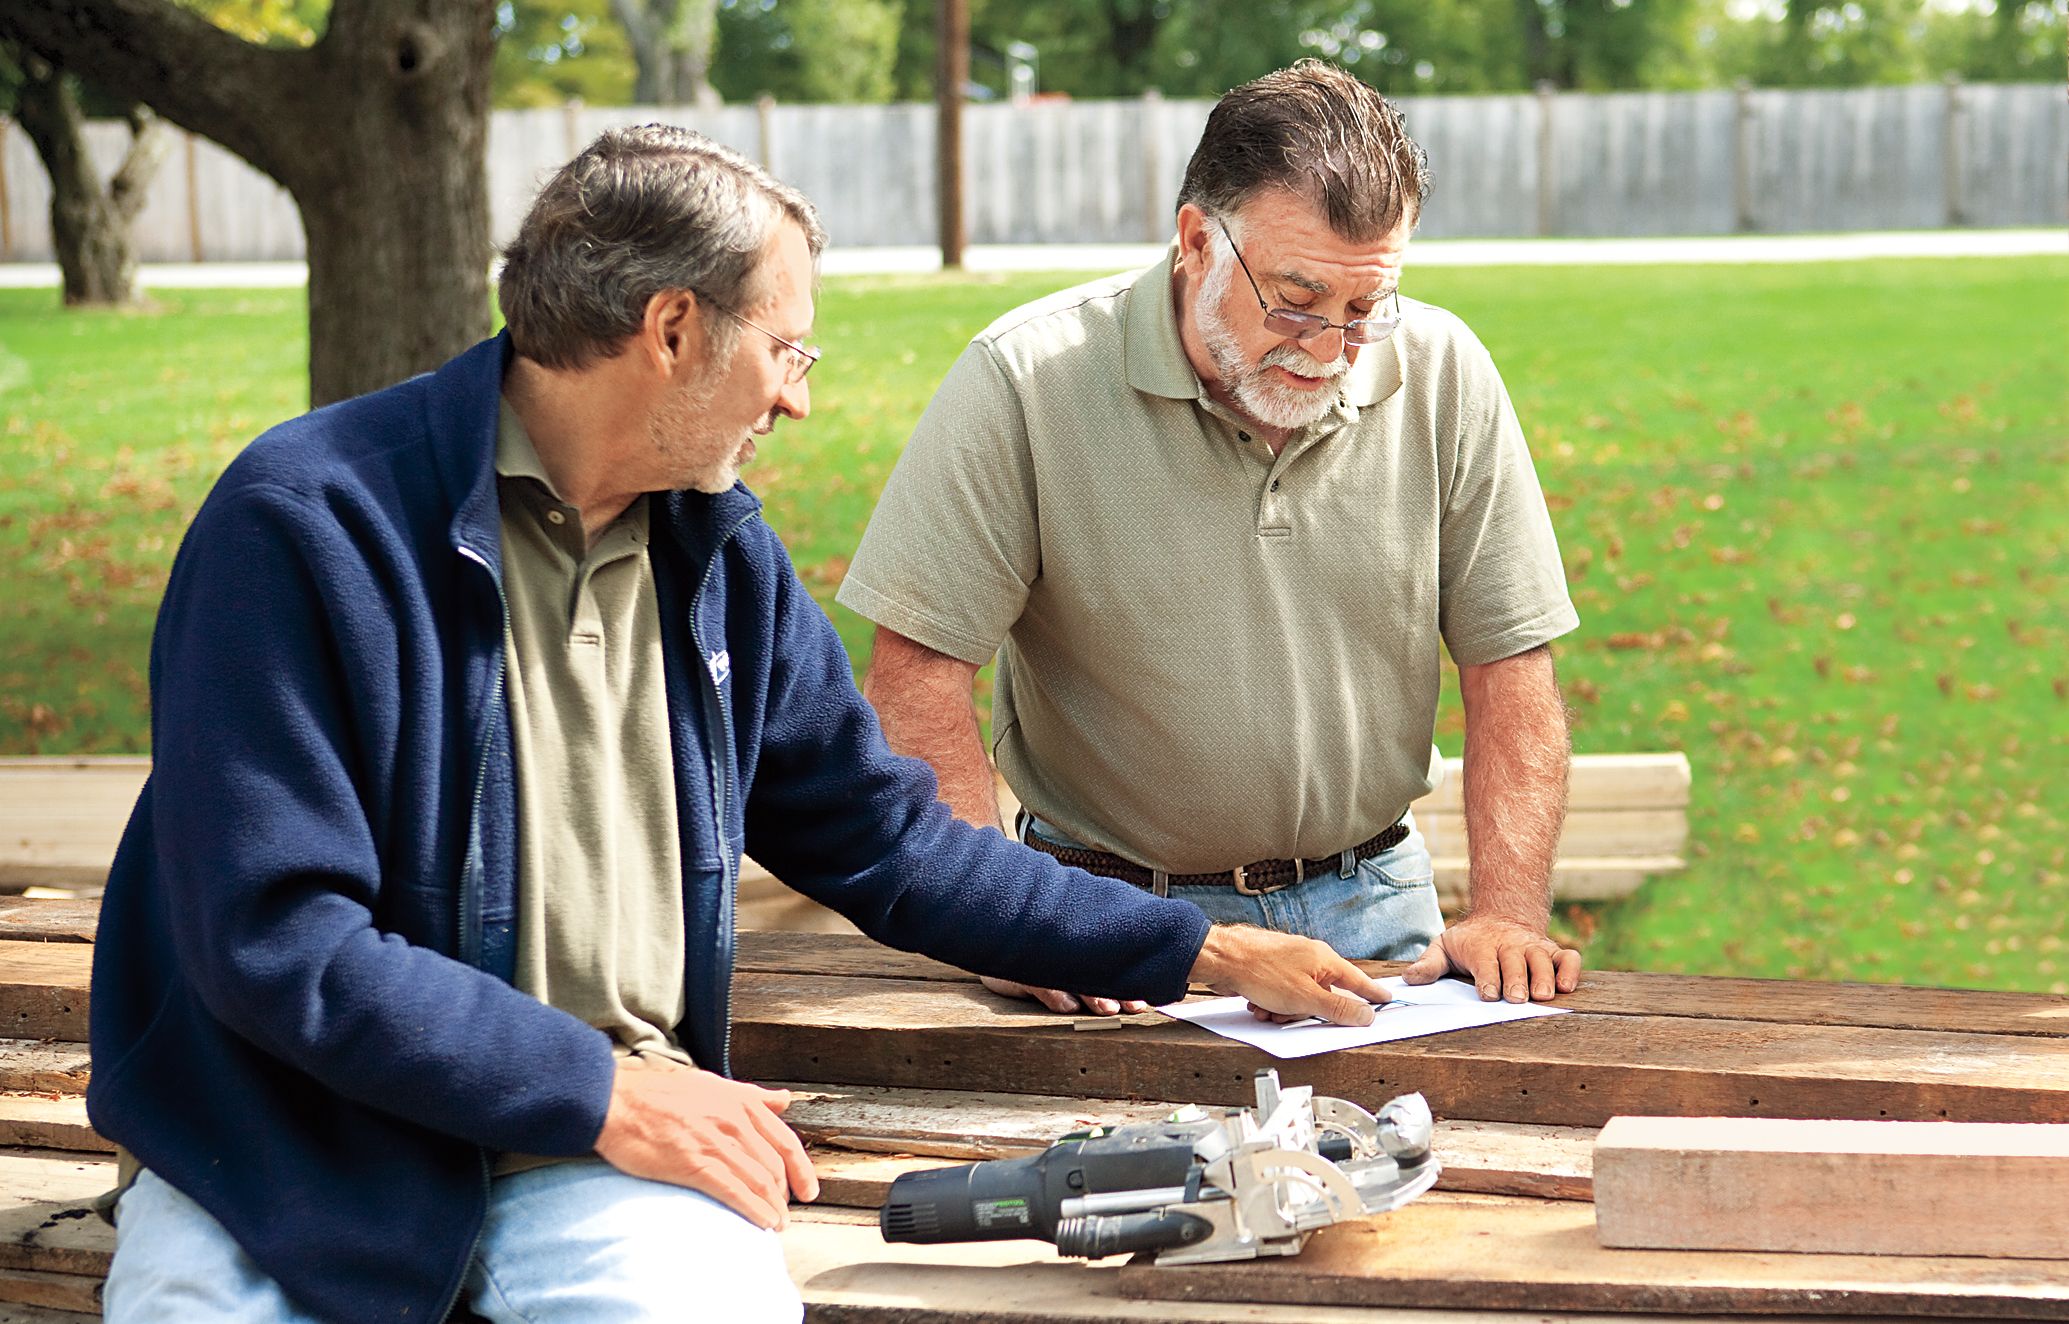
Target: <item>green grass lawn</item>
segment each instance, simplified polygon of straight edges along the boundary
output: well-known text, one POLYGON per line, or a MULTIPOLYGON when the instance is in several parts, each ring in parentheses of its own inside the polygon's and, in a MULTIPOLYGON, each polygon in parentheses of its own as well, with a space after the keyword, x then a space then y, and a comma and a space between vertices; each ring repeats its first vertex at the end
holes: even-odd
MULTIPOLYGON (((1560 651, 1579 751, 1686 749, 1695 771, 1690 869, 1623 903, 1560 915, 1599 966, 2069 990, 2069 348, 2069 259, 1963 259, 1812 265, 1410 271, 1409 292, 1460 311, 1494 350, 1534 443, 1584 626, 1560 651)), ((214 476, 251 434, 300 407, 304 392, 301 295, 291 292, 175 292, 156 315, 57 314, 47 292, 0 291, 0 551, 15 568, 0 607, 0 753, 142 750, 148 744, 145 666, 151 615, 180 532, 214 476)), ((825 364, 813 374, 814 418, 780 430, 749 473, 814 592, 828 603, 877 493, 932 386, 972 330, 1068 277, 829 280, 820 305, 825 364)), ((1462 729, 1454 696, 1440 718, 1439 743, 1456 754, 1462 729)), ((858 661, 867 649, 865 624, 836 609, 836 620, 858 661)))

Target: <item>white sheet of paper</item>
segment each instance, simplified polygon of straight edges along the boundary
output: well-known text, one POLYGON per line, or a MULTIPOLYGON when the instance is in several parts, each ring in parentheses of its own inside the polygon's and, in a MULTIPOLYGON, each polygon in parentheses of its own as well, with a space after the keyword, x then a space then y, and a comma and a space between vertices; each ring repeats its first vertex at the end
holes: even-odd
POLYGON ((1379 1008, 1370 1027, 1344 1027, 1312 1022, 1283 1025, 1255 1020, 1242 996, 1167 1004, 1156 1009, 1219 1035, 1258 1047, 1279 1058, 1295 1058, 1364 1045, 1456 1031, 1526 1019, 1567 1013, 1567 1009, 1532 1003, 1482 1002, 1473 983, 1447 978, 1430 985, 1408 986, 1398 975, 1379 981, 1398 1001, 1379 1008))

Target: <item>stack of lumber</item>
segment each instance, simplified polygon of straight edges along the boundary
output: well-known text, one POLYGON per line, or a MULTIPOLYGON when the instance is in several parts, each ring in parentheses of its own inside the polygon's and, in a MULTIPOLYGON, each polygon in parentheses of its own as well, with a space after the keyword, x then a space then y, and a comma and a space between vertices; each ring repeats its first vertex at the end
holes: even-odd
MULTIPOLYGON (((1595 1130, 1615 1114, 2069 1122, 2069 998, 1597 973, 1566 1003, 1576 1014, 1277 1063, 1286 1081, 1371 1104, 1419 1088, 1436 1108, 1444 1181, 1406 1211, 1321 1232, 1295 1260, 1178 1269, 1059 1262, 1051 1248, 1030 1241, 926 1248, 883 1244, 872 1213, 896 1175, 921 1167, 1030 1153, 1086 1123, 1157 1117, 1182 1102, 1245 1103, 1261 1053, 1157 1016, 1091 1024, 998 999, 950 968, 846 936, 742 934, 734 999, 739 1074, 796 1090, 789 1118, 811 1148, 824 1190, 818 1206, 795 1208, 784 1243, 812 1320, 958 1324, 1083 1320, 1269 1321, 1317 1324, 1407 1320, 1406 1309, 1443 1308, 1460 1324, 1485 1324, 1509 1311, 1572 1310, 1670 1315, 1850 1315, 2069 1319, 2069 1262, 1605 1249, 1597 1240, 1593 1204, 1595 1130)), ((87 1203, 112 1181, 112 1161, 82 1112, 91 903, 0 899, 0 1020, 15 1037, 0 1047, 0 1324, 49 1324, 92 1312, 113 1239, 87 1203)))

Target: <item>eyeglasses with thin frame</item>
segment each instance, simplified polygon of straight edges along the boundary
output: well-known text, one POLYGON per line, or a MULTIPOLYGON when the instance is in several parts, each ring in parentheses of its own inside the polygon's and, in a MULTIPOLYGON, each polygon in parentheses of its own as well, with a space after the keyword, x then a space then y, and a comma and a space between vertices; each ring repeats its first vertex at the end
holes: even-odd
POLYGON ((1392 304, 1392 316, 1359 318, 1343 323, 1332 323, 1319 314, 1269 305, 1224 221, 1216 220, 1250 283, 1264 314, 1264 327, 1276 334, 1303 342, 1320 335, 1329 329, 1342 330, 1346 345, 1368 345, 1384 341, 1397 329, 1401 321, 1398 288, 1388 294, 1392 304))
POLYGON ((766 335, 789 351, 786 379, 790 385, 802 382, 821 356, 822 351, 787 339, 751 321, 732 308, 708 298, 700 291, 692 291, 743 324, 766 335))

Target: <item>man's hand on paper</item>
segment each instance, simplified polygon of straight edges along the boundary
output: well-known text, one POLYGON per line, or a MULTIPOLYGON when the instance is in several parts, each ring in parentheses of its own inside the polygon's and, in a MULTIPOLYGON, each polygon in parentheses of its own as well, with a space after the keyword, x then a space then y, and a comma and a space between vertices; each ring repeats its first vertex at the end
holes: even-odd
POLYGON ((1137 1000, 1124 1000, 1075 994, 1060 990, 1039 988, 1012 981, 980 976, 981 985, 992 992, 1011 997, 1034 999, 1052 1011, 1069 1014, 1083 1010, 1098 1016, 1111 1016, 1149 1011, 1149 1003, 1137 1000))
POLYGON ((628 1057, 619 1060, 606 1119, 595 1146, 597 1155, 628 1175, 699 1189, 760 1227, 779 1230, 786 1224, 789 1199, 812 1201, 818 1194, 818 1180, 800 1139, 779 1117, 792 1100, 788 1091, 771 1090, 662 1060, 628 1057))
POLYGON ((1513 1003, 1545 1000, 1577 989, 1584 960, 1578 951, 1561 947, 1537 927, 1493 915, 1475 915, 1447 928, 1402 975, 1409 985, 1426 985, 1454 972, 1475 982, 1482 1000, 1504 999, 1513 1003))
POLYGON ((1216 925, 1212 927, 1191 971, 1191 981, 1206 984, 1220 994, 1246 997, 1258 1019, 1288 1021, 1319 1017, 1337 1025, 1362 1026, 1372 1024, 1376 1005, 1388 1002, 1391 996, 1379 982, 1320 941, 1246 925, 1216 925))

